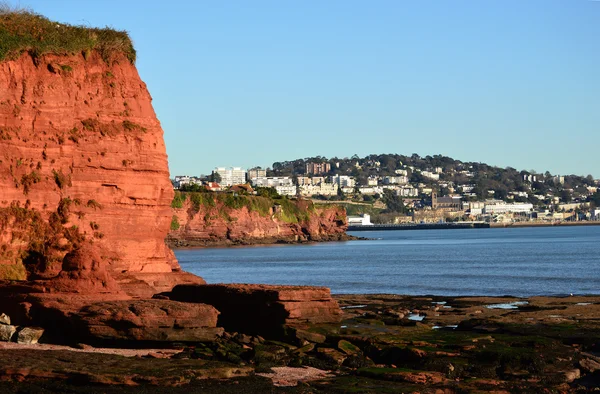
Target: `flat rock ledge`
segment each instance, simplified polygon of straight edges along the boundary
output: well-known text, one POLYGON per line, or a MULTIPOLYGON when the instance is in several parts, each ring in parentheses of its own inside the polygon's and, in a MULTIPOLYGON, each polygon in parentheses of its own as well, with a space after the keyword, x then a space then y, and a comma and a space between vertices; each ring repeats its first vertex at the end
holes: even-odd
POLYGON ((223 333, 223 328, 217 327, 218 311, 212 306, 198 303, 190 304, 166 300, 152 299, 150 300, 129 300, 100 302, 83 307, 78 314, 77 318, 83 329, 89 337, 97 340, 124 341, 174 342, 178 341, 189 342, 200 342, 211 341, 223 333))
POLYGON ((208 304, 213 306, 221 312, 217 325, 229 332, 237 332, 268 337, 280 337, 284 334, 286 326, 301 324, 338 323, 341 319, 342 313, 337 302, 331 296, 330 289, 322 287, 239 284, 216 284, 212 285, 176 285, 172 291, 163 295, 174 301, 208 304))

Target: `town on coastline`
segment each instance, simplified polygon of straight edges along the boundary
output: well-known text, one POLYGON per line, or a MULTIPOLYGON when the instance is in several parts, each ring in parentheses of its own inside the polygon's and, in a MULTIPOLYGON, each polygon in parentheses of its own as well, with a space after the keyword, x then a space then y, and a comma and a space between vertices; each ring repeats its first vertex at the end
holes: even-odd
POLYGON ((255 167, 247 170, 240 167, 216 167, 209 176, 176 175, 172 182, 175 189, 183 191, 197 191, 257 193, 268 188, 270 194, 298 198, 308 198, 319 204, 338 204, 346 209, 350 225, 466 222, 483 222, 495 225, 523 225, 600 222, 600 181, 591 176, 557 175, 490 166, 486 164, 463 162, 439 155, 422 157, 413 153, 413 156, 391 155, 372 155, 362 158, 355 156, 345 159, 317 157, 285 162, 277 162, 270 168, 255 167))

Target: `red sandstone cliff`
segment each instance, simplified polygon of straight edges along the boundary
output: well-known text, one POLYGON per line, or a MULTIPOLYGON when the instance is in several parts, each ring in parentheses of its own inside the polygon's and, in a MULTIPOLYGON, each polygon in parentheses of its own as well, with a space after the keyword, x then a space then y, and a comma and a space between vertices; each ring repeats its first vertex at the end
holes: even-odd
POLYGON ((174 213, 171 230, 167 239, 171 246, 209 246, 235 244, 261 244, 281 242, 301 242, 342 240, 348 238, 345 233, 347 226, 345 212, 343 208, 333 206, 319 207, 306 200, 273 200, 269 198, 254 196, 241 196, 235 197, 222 194, 198 193, 195 203, 193 193, 180 204, 182 208, 173 208, 174 213))
POLYGON ((96 246, 111 273, 139 275, 171 272, 179 268, 173 254, 164 242, 172 216, 170 205, 173 193, 169 178, 163 132, 151 104, 151 96, 133 64, 123 55, 117 56, 108 65, 97 51, 67 56, 49 55, 34 59, 27 52, 15 60, 0 60, 0 278, 24 278, 23 261, 27 267, 28 276, 51 277, 60 271, 63 257, 84 240, 96 246))

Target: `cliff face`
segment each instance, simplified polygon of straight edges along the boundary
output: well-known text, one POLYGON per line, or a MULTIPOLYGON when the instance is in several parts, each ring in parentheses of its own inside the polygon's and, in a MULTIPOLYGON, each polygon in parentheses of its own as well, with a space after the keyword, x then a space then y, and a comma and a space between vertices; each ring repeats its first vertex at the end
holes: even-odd
POLYGON ((205 193, 188 193, 176 196, 174 212, 171 225, 171 230, 167 239, 171 246, 208 246, 234 244, 253 244, 283 242, 299 242, 341 240, 346 238, 345 231, 347 227, 345 209, 336 206, 324 207, 314 206, 311 202, 303 200, 294 201, 285 199, 279 200, 255 196, 239 196, 205 193))
POLYGON ((97 51, 68 56, 50 55, 34 58, 26 53, 14 60, 0 61, 0 278, 51 277, 59 272, 64 256, 83 242, 94 244, 111 273, 162 273, 178 270, 177 262, 164 241, 172 216, 170 205, 173 193, 169 178, 163 132, 151 104, 151 96, 133 64, 124 55, 116 56, 108 65, 97 51))

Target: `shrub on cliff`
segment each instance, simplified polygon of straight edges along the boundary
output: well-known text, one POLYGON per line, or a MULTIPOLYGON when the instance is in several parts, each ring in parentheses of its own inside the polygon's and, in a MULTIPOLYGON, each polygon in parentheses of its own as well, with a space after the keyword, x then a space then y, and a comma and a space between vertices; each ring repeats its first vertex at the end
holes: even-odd
POLYGON ((12 9, 5 5, 0 5, 0 60, 7 58, 18 58, 22 52, 29 52, 35 59, 45 54, 51 53, 56 54, 65 54, 82 53, 87 57, 92 50, 97 50, 105 61, 109 61, 115 53, 123 53, 133 64, 137 56, 131 40, 127 32, 106 28, 93 28, 57 23, 31 11, 22 9, 12 9))

